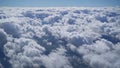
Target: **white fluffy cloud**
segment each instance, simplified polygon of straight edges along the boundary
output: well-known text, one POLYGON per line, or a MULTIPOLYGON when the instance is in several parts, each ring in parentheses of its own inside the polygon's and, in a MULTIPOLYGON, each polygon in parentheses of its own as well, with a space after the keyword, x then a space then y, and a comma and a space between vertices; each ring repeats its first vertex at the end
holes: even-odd
POLYGON ((95 41, 97 42, 91 45, 84 45, 78 48, 78 52, 81 54, 83 54, 83 58, 87 63, 88 61, 90 65, 94 68, 102 68, 100 67, 105 68, 119 68, 120 67, 119 63, 120 65, 120 57, 119 59, 120 54, 118 52, 120 49, 120 43, 116 44, 115 45, 108 41, 104 40, 99 40, 101 41, 95 41))
POLYGON ((37 67, 35 66, 40 64, 35 62, 38 61, 34 58, 39 58, 41 55, 45 50, 45 48, 36 43, 34 40, 23 38, 19 38, 21 39, 13 39, 9 41, 4 45, 6 53, 7 56, 11 57, 10 63, 11 62, 13 64, 13 68, 16 68, 21 67, 19 68, 30 67, 30 68, 33 67, 37 67))
MULTIPOLYGON (((119 7, 113 8, 108 8, 110 7, 106 8, 0 8, 0 48, 4 50, 0 51, 1 54, 2 52, 5 56, 3 58, 0 54, 0 57, 2 57, 2 59, 6 58, 8 63, 11 64, 12 68, 79 68, 83 67, 90 68, 88 67, 97 68, 120 68, 120 57, 119 59, 120 53, 120 11, 119 7)), ((3 60, 0 59, 1 64, 0 66, 5 67, 3 60)))
POLYGON ((44 65, 48 68, 72 68, 69 62, 67 57, 65 55, 65 49, 61 47, 62 48, 56 49, 58 50, 54 52, 54 51, 49 54, 48 56, 44 56, 44 54, 41 58, 41 59, 44 65))

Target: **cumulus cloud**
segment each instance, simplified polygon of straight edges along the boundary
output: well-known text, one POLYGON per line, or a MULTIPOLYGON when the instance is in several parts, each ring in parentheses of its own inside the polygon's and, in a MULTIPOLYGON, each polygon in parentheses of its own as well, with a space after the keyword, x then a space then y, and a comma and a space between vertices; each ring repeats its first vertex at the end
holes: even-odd
POLYGON ((5 31, 2 29, 0 29, 0 47, 1 49, 6 42, 7 44, 7 37, 5 31))
POLYGON ((14 22, 14 24, 11 22, 5 22, 7 23, 2 23, 0 27, 3 28, 6 33, 12 35, 14 37, 19 37, 20 33, 19 32, 19 28, 21 27, 17 27, 20 25, 16 25, 14 22))
POLYGON ((0 8, 0 59, 0 64, 1 62, 0 67, 4 68, 6 63, 7 64, 11 66, 10 68, 80 68, 84 67, 89 68, 120 68, 120 34, 120 18, 120 11, 119 7, 113 8, 114 7, 109 8, 107 7, 105 8, 0 8), (5 58, 7 60, 2 60, 5 58))
POLYGON ((47 68, 72 68, 69 62, 67 57, 65 55, 65 49, 63 48, 58 48, 60 49, 56 49, 58 50, 56 51, 51 52, 48 56, 44 56, 44 54, 41 58, 41 59, 43 63, 46 67, 47 68))
POLYGON ((119 59, 120 61, 119 54, 117 51, 119 50, 120 44, 120 43, 119 43, 115 45, 108 41, 104 40, 99 40, 101 41, 95 41, 97 42, 91 45, 84 45, 78 48, 78 52, 81 54, 83 54, 83 58, 87 63, 88 61, 90 65, 94 68, 102 68, 100 67, 105 68, 119 68, 119 61, 120 63, 119 59), (118 47, 117 49, 115 48, 118 47))
POLYGON ((36 64, 38 65, 38 63, 36 63, 32 63, 35 61, 34 58, 40 57, 43 52, 45 51, 44 47, 41 46, 34 41, 30 39, 22 38, 18 39, 11 39, 13 40, 9 39, 11 40, 9 41, 4 45, 6 54, 7 56, 11 57, 11 61, 10 59, 11 64, 13 64, 13 68, 22 67, 20 68, 29 67, 32 68, 30 67, 35 67, 36 65, 36 64), (35 64, 35 65, 35 66, 33 65, 35 64))

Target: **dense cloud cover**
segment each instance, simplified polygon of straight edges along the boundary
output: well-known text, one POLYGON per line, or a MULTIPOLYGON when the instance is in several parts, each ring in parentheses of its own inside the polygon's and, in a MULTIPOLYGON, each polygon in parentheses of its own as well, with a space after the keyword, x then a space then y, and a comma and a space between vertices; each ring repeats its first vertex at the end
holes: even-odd
POLYGON ((120 8, 118 7, 114 8, 110 7, 108 8, 0 8, 0 68, 120 68, 120 8))

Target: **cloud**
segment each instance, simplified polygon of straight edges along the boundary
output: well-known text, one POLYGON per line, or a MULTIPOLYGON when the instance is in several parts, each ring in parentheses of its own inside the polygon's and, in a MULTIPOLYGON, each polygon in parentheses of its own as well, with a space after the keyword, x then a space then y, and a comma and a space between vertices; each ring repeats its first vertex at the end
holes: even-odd
POLYGON ((69 62, 67 57, 65 55, 65 49, 61 48, 58 48, 60 49, 56 49, 58 50, 54 52, 54 51, 49 54, 48 56, 44 56, 44 54, 41 58, 41 59, 46 68, 72 68, 69 62))
POLYGON ((78 48, 78 52, 81 54, 83 54, 83 58, 86 62, 90 62, 89 63, 93 68, 97 68, 95 67, 99 68, 103 67, 101 68, 108 68, 106 67, 111 68, 119 68, 119 61, 120 63, 119 59, 120 61, 119 57, 119 53, 117 51, 119 50, 120 44, 120 43, 119 43, 115 45, 108 41, 104 40, 99 40, 101 41, 95 41, 97 42, 91 45, 84 45, 78 48), (115 48, 118 47, 117 49, 115 48))
MULTIPOLYGON (((119 59, 120 53, 120 28, 119 30, 120 24, 120 19, 119 7, 117 8, 87 8, 79 8, 75 7, 77 8, 0 8, 0 46, 3 50, 0 51, 5 56, 3 57, 0 55, 3 58, 1 59, 6 58, 6 64, 10 64, 13 68, 80 68, 84 67, 88 68, 90 67, 95 68, 120 68, 120 57, 119 59)), ((0 59, 1 64, 0 66, 5 67, 5 66, 0 59)))
POLYGON ((0 68, 3 68, 1 64, 0 62, 0 68))
POLYGON ((1 44, 0 48, 2 48, 5 43, 7 43, 7 39, 6 32, 2 29, 0 29, 0 46, 1 44))
POLYGON ((38 63, 33 63, 35 62, 34 58, 39 58, 45 50, 45 48, 36 43, 34 40, 23 38, 19 38, 21 39, 13 39, 7 42, 4 46, 6 53, 7 56, 10 57, 11 61, 10 59, 10 62, 13 66, 13 68, 22 67, 20 68, 29 67, 32 68, 30 67, 35 67, 35 66, 40 64, 38 63))

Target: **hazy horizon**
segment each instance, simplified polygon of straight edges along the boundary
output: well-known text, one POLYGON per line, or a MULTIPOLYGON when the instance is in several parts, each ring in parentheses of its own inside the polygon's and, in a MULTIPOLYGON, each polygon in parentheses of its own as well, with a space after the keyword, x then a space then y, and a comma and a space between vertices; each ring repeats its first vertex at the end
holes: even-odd
POLYGON ((120 6, 120 0, 90 0, 92 1, 84 0, 73 0, 75 1, 69 0, 29 0, 31 1, 27 0, 0 0, 0 7, 111 7, 120 6))

